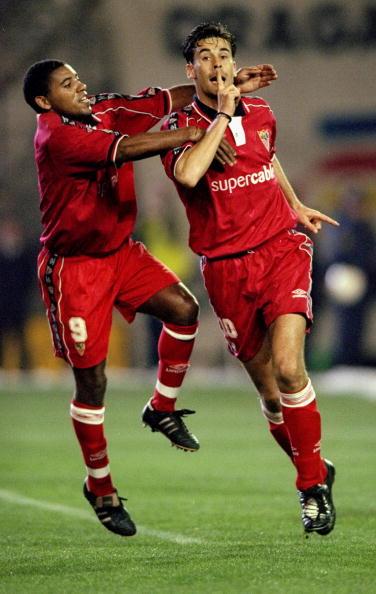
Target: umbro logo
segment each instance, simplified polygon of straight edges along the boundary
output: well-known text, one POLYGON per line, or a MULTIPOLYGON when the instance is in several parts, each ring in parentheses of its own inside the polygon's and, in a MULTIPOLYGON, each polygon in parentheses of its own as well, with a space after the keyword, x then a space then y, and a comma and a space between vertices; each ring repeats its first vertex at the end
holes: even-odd
POLYGON ((306 298, 307 296, 307 291, 298 288, 298 289, 293 290, 292 293, 293 298, 306 298))
POLYGON ((173 365, 169 365, 166 369, 166 372, 178 374, 181 373, 185 373, 188 369, 190 366, 190 364, 177 364, 173 365))

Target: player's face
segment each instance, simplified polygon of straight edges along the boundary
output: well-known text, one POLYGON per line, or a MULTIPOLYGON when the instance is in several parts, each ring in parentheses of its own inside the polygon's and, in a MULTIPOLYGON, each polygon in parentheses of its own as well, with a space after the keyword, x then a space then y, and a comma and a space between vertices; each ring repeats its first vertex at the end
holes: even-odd
POLYGON ((58 113, 76 117, 83 117, 91 114, 91 106, 90 101, 87 96, 87 86, 79 79, 78 75, 72 67, 67 64, 58 68, 51 73, 49 81, 49 89, 48 94, 44 97, 40 98, 44 109, 52 110, 58 113))
POLYGON ((236 66, 232 54, 231 47, 228 41, 221 38, 214 37, 198 41, 194 53, 193 63, 187 65, 187 75, 195 84, 197 93, 200 99, 210 103, 215 107, 217 99, 218 87, 216 71, 220 69, 222 80, 225 86, 233 84, 236 66))

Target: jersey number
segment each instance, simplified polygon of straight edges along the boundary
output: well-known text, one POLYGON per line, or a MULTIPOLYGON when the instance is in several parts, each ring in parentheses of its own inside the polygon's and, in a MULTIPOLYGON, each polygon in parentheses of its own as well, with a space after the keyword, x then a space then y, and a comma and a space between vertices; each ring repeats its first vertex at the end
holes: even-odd
POLYGON ((69 320, 69 326, 73 340, 78 343, 86 341, 88 336, 87 333, 86 324, 84 319, 80 317, 71 317, 69 320))

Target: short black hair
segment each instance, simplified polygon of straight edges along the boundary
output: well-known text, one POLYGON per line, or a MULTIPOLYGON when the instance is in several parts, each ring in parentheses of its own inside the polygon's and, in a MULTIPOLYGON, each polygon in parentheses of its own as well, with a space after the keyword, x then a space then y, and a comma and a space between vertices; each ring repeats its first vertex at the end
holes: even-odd
POLYGON ((65 62, 54 59, 44 59, 46 60, 39 61, 31 65, 24 76, 23 86, 23 90, 25 101, 38 113, 43 113, 45 110, 38 105, 35 101, 35 96, 47 96, 49 89, 49 82, 51 73, 59 67, 64 66, 65 62))
POLYGON ((202 23, 193 29, 188 35, 182 45, 183 54, 187 62, 190 63, 193 61, 194 51, 197 45, 197 42, 203 39, 214 38, 221 38, 229 42, 233 57, 236 53, 236 40, 234 35, 229 31, 225 25, 219 22, 205 22, 207 23, 202 23))

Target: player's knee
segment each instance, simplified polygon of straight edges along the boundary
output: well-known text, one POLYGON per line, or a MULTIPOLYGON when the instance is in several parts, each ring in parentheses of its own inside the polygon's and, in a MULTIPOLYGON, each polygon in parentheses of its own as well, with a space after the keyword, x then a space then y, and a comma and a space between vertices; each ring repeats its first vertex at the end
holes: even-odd
POLYGON ((274 362, 275 376, 279 387, 282 392, 290 392, 292 393, 301 390, 304 386, 307 379, 306 372, 299 362, 293 360, 285 357, 282 358, 274 362))
POLYGON ((192 325, 196 323, 198 318, 199 312, 199 305, 195 297, 189 292, 184 290, 185 291, 181 291, 175 305, 174 318, 173 323, 180 325, 192 325))
POLYGON ((183 312, 185 320, 185 324, 190 325, 194 324, 197 321, 199 313, 199 305, 196 299, 192 295, 188 295, 184 300, 183 312))
POLYGON ((101 406, 103 403, 107 384, 107 380, 102 364, 94 367, 86 369, 75 369, 74 372, 76 383, 76 392, 75 399, 80 402, 95 406, 101 406))

